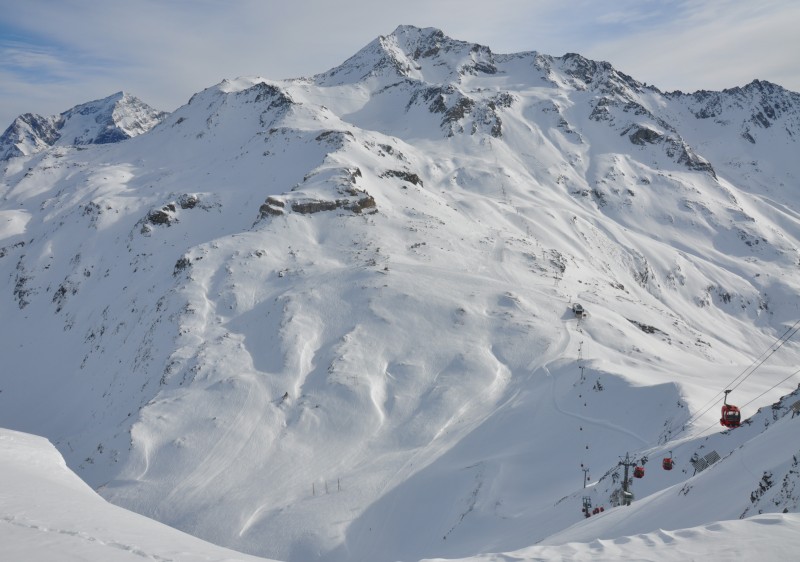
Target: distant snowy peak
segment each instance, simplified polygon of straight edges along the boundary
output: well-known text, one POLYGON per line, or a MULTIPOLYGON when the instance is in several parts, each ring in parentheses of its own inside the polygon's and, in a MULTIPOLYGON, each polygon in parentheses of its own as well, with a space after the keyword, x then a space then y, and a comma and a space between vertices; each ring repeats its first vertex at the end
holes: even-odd
POLYGON ((233 79, 225 79, 221 82, 192 96, 187 105, 195 105, 199 103, 212 104, 220 102, 230 96, 234 99, 238 99, 248 102, 255 103, 266 102, 270 105, 283 106, 289 106, 295 103, 283 84, 255 76, 246 76, 233 79))
POLYGON ((788 140, 798 141, 791 132, 800 126, 800 94, 788 90, 778 85, 766 81, 754 80, 745 86, 726 89, 720 92, 702 90, 689 94, 674 92, 667 95, 671 97, 681 99, 698 119, 712 119, 717 122, 726 124, 735 117, 741 126, 740 135, 754 145, 759 137, 759 130, 769 129, 775 125, 782 124, 780 128, 788 132, 788 140))
POLYGON ((16 118, 13 122, 0 137, 0 161, 14 157, 33 154, 52 146, 59 138, 58 130, 61 124, 60 118, 56 116, 48 117, 30 113, 26 113, 16 118))
POLYGON ((419 28, 403 24, 386 36, 380 36, 338 67, 315 77, 316 83, 326 86, 356 83, 373 77, 398 78, 433 83, 457 82, 460 75, 484 73, 492 74, 497 71, 493 55, 489 47, 448 38, 441 30, 434 28, 419 28))
POLYGON ((351 84, 377 77, 406 79, 434 84, 453 84, 461 82, 463 77, 470 76, 491 75, 508 72, 507 63, 520 58, 530 59, 531 66, 541 73, 541 77, 557 86, 580 90, 591 90, 606 94, 615 93, 629 97, 635 92, 643 90, 645 85, 618 71, 610 63, 593 61, 574 53, 569 53, 560 58, 529 52, 509 55, 495 54, 488 46, 452 39, 436 28, 419 28, 403 24, 386 36, 380 36, 338 67, 315 77, 317 83, 324 86, 351 84))
POLYGON ((166 112, 155 110, 134 96, 123 92, 119 92, 103 99, 93 101, 76 106, 57 116, 45 117, 33 114, 26 114, 17 118, 0 138, 0 160, 4 160, 17 156, 30 155, 55 145, 79 145, 112 143, 136 136, 148 131, 163 120, 167 116, 166 112))
POLYGON ((61 137, 58 144, 78 145, 111 143, 120 141, 146 132, 163 120, 167 113, 152 108, 134 96, 123 92, 119 92, 106 98, 82 104, 62 113, 63 124, 59 131, 61 137))
POLYGON ((608 62, 591 60, 575 53, 568 53, 560 57, 547 57, 554 63, 549 77, 553 78, 553 71, 557 72, 562 78, 566 78, 570 86, 578 90, 588 90, 607 95, 617 95, 625 99, 631 99, 638 93, 642 92, 645 88, 644 84, 617 70, 608 62))
MULTIPOLYGON (((719 160, 719 154, 707 154, 708 146, 698 145, 693 131, 700 127, 712 127, 722 136, 734 136, 744 141, 740 151, 757 142, 764 146, 796 142, 795 132, 800 126, 800 96, 773 84, 756 80, 746 86, 717 92, 665 93, 616 69, 608 62, 591 60, 573 52, 557 57, 534 52, 495 54, 489 47, 450 38, 438 29, 402 25, 388 35, 378 37, 338 67, 312 78, 311 82, 322 88, 357 87, 362 93, 371 92, 371 107, 403 100, 404 112, 410 121, 432 115, 444 135, 487 133, 494 137, 503 136, 506 110, 526 94, 506 89, 511 83, 544 88, 538 91, 543 95, 549 88, 554 98, 571 97, 572 115, 565 114, 559 102, 552 106, 559 117, 559 126, 566 131, 580 131, 575 119, 579 110, 593 122, 606 125, 644 150, 655 149, 688 169, 717 176, 711 162, 719 160)), ((396 124, 381 130, 394 135, 398 131, 396 124)))
POLYGON ((494 56, 490 48, 479 44, 455 40, 444 35, 442 31, 434 28, 419 29, 412 26, 400 26, 388 37, 382 38, 384 42, 393 44, 428 74, 435 67, 445 67, 452 75, 477 74, 493 74, 497 72, 494 56))
POLYGON ((278 122, 294 109, 301 105, 293 99, 288 90, 279 82, 272 82, 260 77, 251 76, 224 80, 217 84, 193 95, 187 104, 175 110, 165 121, 165 128, 179 127, 182 132, 196 139, 201 139, 213 129, 226 124, 231 125, 230 134, 235 136, 253 134, 255 131, 243 126, 239 119, 244 119, 256 126, 258 131, 270 130, 276 126, 278 122), (243 116, 238 118, 231 118, 234 114, 243 116))

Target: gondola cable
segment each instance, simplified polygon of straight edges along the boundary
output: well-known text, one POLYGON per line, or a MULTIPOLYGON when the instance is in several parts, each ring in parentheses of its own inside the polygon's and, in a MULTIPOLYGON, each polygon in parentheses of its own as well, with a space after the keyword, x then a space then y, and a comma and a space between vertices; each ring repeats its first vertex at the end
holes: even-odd
MULTIPOLYGON (((798 369, 785 378, 774 385, 765 391, 742 406, 743 408, 754 402, 790 379, 800 373, 800 369, 798 369)), ((703 435, 704 433, 717 426, 717 422, 715 422, 702 431, 697 434, 697 436, 703 435)))
MULTIPOLYGON (((725 390, 732 390, 738 387, 748 378, 757 371, 759 367, 796 334, 800 329, 800 320, 797 320, 793 325, 786 329, 784 333, 764 351, 746 368, 729 383, 725 390)), ((719 392, 710 400, 703 405, 697 413, 690 417, 672 437, 673 439, 688 429, 689 425, 696 422, 700 419, 718 403, 720 394, 727 398, 727 392, 724 390, 719 392)), ((761 395, 744 405, 748 405, 787 380, 799 372, 797 371, 778 383, 761 395)), ((717 425, 716 422, 696 435, 701 435, 717 425)))
MULTIPOLYGON (((725 388, 733 390, 739 386, 748 378, 757 371, 760 366, 765 362, 800 330, 800 319, 791 326, 773 343, 764 351, 746 368, 730 382, 725 388), (773 347, 778 343, 777 347, 773 347)), ((697 421, 701 418, 717 404, 721 395, 724 395, 724 391, 720 391, 716 395, 700 408, 699 412, 690 417, 684 424, 684 428, 690 424, 697 421)))
POLYGON ((745 407, 757 400, 766 394, 787 381, 794 376, 800 373, 800 368, 765 391, 741 407, 745 407))
MULTIPOLYGON (((793 330, 789 335, 782 339, 781 343, 764 358, 753 370, 753 371, 733 386, 728 386, 732 391, 739 386, 750 376, 768 359, 776 352, 786 343, 790 340, 793 335, 800 331, 800 327, 793 330)), ((794 325, 800 324, 800 320, 794 325)))

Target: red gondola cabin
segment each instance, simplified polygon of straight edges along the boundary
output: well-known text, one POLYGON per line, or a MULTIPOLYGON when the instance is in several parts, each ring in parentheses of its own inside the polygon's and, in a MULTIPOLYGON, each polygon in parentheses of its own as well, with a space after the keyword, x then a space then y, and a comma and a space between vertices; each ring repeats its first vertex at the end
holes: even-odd
POLYGON ((668 457, 665 457, 662 462, 662 466, 664 470, 672 470, 673 466, 673 462, 672 458, 668 457))
POLYGON ((741 414, 737 406, 727 404, 727 397, 731 390, 725 390, 725 396, 724 405, 722 406, 720 424, 727 428, 735 428, 740 426, 741 414))
POLYGON ((645 471, 644 472, 644 467, 640 466, 636 466, 633 472, 633 476, 636 478, 643 478, 645 471))
POLYGON ((740 426, 741 414, 737 406, 725 404, 727 405, 722 406, 720 424, 728 428, 735 428, 740 426))

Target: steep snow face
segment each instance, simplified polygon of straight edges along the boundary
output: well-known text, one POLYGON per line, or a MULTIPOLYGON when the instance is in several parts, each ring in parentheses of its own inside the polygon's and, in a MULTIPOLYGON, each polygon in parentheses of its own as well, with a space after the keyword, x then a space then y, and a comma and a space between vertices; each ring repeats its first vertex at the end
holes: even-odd
POLYGON ((0 161, 14 157, 33 154, 52 146, 60 146, 115 143, 146 132, 163 120, 167 113, 153 109, 135 97, 123 92, 119 92, 106 98, 79 105, 63 113, 59 116, 47 117, 30 114, 26 114, 16 119, 0 138, 0 161))
MULTIPOLYGON (((731 161, 715 126, 693 112, 689 97, 665 94, 579 55, 498 55, 431 30, 403 27, 371 44, 338 68, 314 78, 280 82, 254 78, 230 79, 198 93, 155 128, 124 143, 54 148, 6 162, 0 182, 0 349, 9 369, 0 386, 0 424, 50 437, 77 473, 108 499, 223 545, 284 560, 392 560, 516 550, 564 530, 580 519, 582 467, 598 476, 613 470, 626 451, 637 456, 674 445, 682 464, 665 479, 640 487, 649 494, 694 481, 685 465, 693 450, 670 439, 693 439, 719 419, 704 406, 796 321, 800 233, 797 193, 786 188, 798 179, 793 121, 766 129, 755 146, 739 134, 730 139, 731 161), (754 165, 741 166, 748 145, 764 148, 754 165), (589 314, 576 318, 574 304, 581 303, 589 314)), ((770 403, 790 389, 800 350, 793 339, 737 388, 732 400, 770 403)), ((722 91, 718 121, 741 124, 763 109, 763 100, 722 91)), ((739 516, 750 504, 753 482, 737 479, 726 516, 739 516)), ((641 502, 654 529, 675 521, 641 502)), ((793 95, 764 91, 781 98, 781 117, 797 111, 793 95)), ((606 481, 593 487, 606 506, 616 488, 606 481)), ((797 510, 788 499, 758 509, 797 510)), ((694 524, 713 522, 716 512, 702 510, 694 524)))

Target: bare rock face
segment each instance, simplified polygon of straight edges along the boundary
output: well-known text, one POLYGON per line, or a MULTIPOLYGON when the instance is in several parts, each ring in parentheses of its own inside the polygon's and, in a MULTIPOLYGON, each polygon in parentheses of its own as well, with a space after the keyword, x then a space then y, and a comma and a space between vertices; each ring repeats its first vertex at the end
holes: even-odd
POLYGON ((365 192, 361 192, 361 196, 344 199, 328 200, 310 200, 296 201, 291 204, 291 211, 302 214, 313 214, 326 211, 333 211, 339 209, 349 211, 358 215, 366 210, 377 208, 374 198, 365 192))

